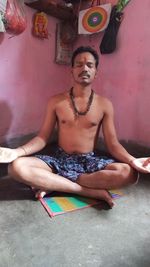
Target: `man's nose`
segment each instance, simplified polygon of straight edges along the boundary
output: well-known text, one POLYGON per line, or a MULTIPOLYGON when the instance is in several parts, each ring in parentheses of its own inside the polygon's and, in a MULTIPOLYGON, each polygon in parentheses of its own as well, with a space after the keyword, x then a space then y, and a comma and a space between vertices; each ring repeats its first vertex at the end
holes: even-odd
POLYGON ((85 64, 83 64, 82 69, 84 70, 88 70, 88 66, 85 64))

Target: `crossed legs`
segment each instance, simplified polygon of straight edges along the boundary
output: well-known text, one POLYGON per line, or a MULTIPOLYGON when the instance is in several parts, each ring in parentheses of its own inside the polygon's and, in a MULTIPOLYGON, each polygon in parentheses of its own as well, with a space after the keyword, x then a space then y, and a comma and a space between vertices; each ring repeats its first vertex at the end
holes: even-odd
POLYGON ((136 183, 138 176, 138 175, 137 171, 132 168, 127 164, 123 163, 114 163, 107 165, 107 166, 104 170, 98 171, 94 173, 88 174, 83 174, 77 179, 77 183, 78 183, 83 186, 85 186, 91 188, 107 189, 107 190, 111 189, 115 189, 123 187, 136 183))
POLYGON ((97 199, 101 199, 104 200, 112 207, 114 203, 113 202, 111 197, 105 189, 111 189, 120 187, 135 182, 135 175, 133 170, 127 164, 126 170, 124 175, 122 174, 123 170, 121 167, 123 165, 118 165, 112 164, 108 165, 106 169, 92 174, 84 174, 79 177, 75 183, 63 177, 52 172, 52 169, 45 163, 41 160, 37 158, 33 157, 22 157, 17 159, 12 163, 8 166, 9 173, 12 177, 18 181, 42 190, 47 191, 57 191, 69 193, 72 193, 97 199))

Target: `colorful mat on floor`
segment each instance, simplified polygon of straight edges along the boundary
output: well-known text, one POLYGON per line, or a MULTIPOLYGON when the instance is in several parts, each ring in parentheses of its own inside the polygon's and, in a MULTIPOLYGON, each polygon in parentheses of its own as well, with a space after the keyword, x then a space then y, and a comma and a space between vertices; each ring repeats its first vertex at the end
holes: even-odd
MULTIPOLYGON (((57 193, 53 194, 55 195, 51 194, 39 199, 41 203, 50 216, 51 217, 73 211, 81 209, 86 208, 93 206, 95 206, 95 204, 98 209, 105 209, 106 205, 108 209, 108 205, 104 201, 98 200, 93 199, 75 195, 62 193, 57 193)), ((121 197, 123 194, 122 192, 117 190, 112 190, 114 191, 109 191, 113 199, 117 199, 121 197)))

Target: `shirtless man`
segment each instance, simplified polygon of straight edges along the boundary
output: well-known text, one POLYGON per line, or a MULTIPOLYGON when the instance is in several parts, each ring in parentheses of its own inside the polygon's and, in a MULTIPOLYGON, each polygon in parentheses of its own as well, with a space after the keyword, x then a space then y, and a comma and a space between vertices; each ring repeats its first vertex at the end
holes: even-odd
POLYGON ((9 164, 9 174, 15 179, 26 184, 45 191, 58 191, 72 193, 93 198, 105 200, 112 208, 114 203, 110 195, 107 190, 119 188, 136 182, 137 178, 137 172, 133 163, 135 158, 127 152, 119 142, 117 138, 113 120, 113 108, 111 102, 107 99, 95 93, 92 88, 92 83, 96 76, 99 58, 96 51, 89 47, 79 47, 74 53, 72 59, 72 75, 74 80, 73 87, 65 92, 52 97, 48 103, 45 120, 39 134, 26 144, 15 149, 9 149, 8 161, 12 163, 9 164), (41 150, 45 147, 56 124, 58 127, 58 147, 55 158, 47 156, 34 156, 26 157, 41 150), (102 127, 104 139, 109 152, 116 160, 98 157, 93 152, 95 148, 100 128, 102 127))

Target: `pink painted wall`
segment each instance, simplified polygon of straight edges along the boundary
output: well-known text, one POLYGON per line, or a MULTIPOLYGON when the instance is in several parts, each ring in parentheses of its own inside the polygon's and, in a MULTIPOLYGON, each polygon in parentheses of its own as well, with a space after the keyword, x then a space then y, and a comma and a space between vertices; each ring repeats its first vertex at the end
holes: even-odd
POLYGON ((6 141, 12 138, 36 132, 40 128, 44 115, 47 102, 50 96, 66 89, 69 85, 68 78, 71 75, 68 66, 60 65, 54 63, 55 55, 55 32, 57 19, 49 16, 49 23, 48 27, 49 31, 49 39, 43 40, 33 37, 31 33, 32 23, 32 16, 36 11, 26 6, 26 13, 28 21, 27 29, 21 34, 17 36, 12 36, 6 33, 4 35, 0 34, 0 122, 0 142, 6 141))
MULTIPOLYGON (((149 118, 150 110, 150 40, 149 20, 150 0, 143 0, 142 5, 140 0, 133 1, 131 0, 124 10, 124 18, 120 27, 117 40, 117 48, 114 53, 105 55, 100 55, 100 61, 99 74, 95 83, 95 87, 96 91, 103 95, 108 97, 113 103, 115 111, 115 122, 119 139, 132 140, 150 147, 150 122, 149 118)), ((80 39, 80 44, 89 44, 99 51, 99 45, 102 37, 101 33, 96 36, 87 37, 87 36, 80 39)))
MULTIPOLYGON (((54 63, 55 47, 55 28, 57 20, 49 16, 49 31, 50 35, 49 39, 44 41, 34 38, 31 34, 31 26, 33 10, 26 7, 26 11, 28 19, 28 28, 22 35, 11 38, 9 34, 5 34, 4 38, 0 37, 0 114, 1 118, 0 129, 0 141, 27 134, 37 131, 41 125, 48 99, 52 95, 62 91, 71 86, 70 72, 70 68, 66 66, 62 66, 54 63)), ((124 18, 121 25, 118 36, 118 45, 117 49, 113 54, 107 55, 100 55, 100 66, 97 78, 93 86, 97 92, 109 98, 113 103, 115 111, 115 121, 119 139, 132 140, 145 145, 150 146, 150 125, 149 121, 150 77, 149 73, 150 65, 150 42, 149 19, 150 1, 146 0, 142 2, 142 8, 140 0, 136 0, 129 3, 124 12, 124 18)), ((94 35, 80 37, 75 46, 88 44, 99 50, 99 45, 102 37, 102 33, 94 35)))

